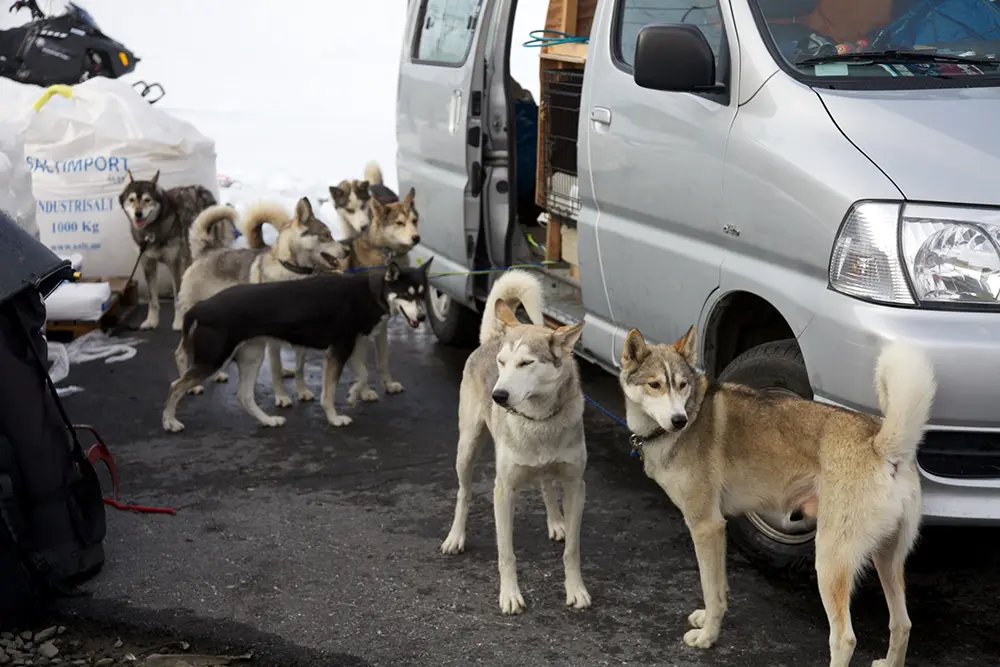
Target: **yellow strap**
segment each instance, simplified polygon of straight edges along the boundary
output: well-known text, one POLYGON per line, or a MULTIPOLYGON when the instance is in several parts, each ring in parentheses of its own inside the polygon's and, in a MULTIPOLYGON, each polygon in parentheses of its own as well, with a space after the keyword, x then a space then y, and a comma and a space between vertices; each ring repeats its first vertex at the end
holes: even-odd
POLYGON ((32 105, 33 110, 37 112, 40 111, 53 95, 58 94, 68 99, 72 99, 72 87, 68 85, 60 84, 48 87, 43 93, 32 105))

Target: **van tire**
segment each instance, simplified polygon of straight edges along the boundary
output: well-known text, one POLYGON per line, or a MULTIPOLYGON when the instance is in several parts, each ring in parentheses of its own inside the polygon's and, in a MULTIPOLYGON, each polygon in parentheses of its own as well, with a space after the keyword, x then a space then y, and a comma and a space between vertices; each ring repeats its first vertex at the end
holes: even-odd
POLYGON ((433 299, 442 294, 433 288, 427 291, 425 299, 425 311, 432 330, 439 342, 446 345, 464 348, 474 347, 478 342, 481 314, 459 303, 449 297, 447 307, 443 314, 440 307, 435 307, 433 299))
MULTIPOLYGON (((802 353, 795 339, 786 339, 756 346, 737 357, 720 373, 719 381, 743 384, 761 390, 781 391, 811 400, 813 395, 802 353)), ((784 577, 795 578, 815 571, 815 533, 789 534, 788 539, 774 539, 780 530, 770 534, 761 527, 763 520, 758 514, 740 516, 730 520, 728 533, 731 543, 756 567, 784 577)))

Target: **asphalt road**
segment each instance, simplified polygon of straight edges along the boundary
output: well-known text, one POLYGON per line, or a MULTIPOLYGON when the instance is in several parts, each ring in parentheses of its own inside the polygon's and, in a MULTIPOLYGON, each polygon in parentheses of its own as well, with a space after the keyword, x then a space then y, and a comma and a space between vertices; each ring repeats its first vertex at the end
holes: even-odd
MULTIPOLYGON (((627 454, 627 432, 595 408, 587 406, 588 492, 582 539, 583 575, 595 602, 588 611, 564 609, 561 546, 547 539, 543 505, 537 492, 527 490, 519 504, 514 537, 521 585, 529 609, 518 618, 500 615, 491 498, 492 464, 485 455, 477 470, 466 553, 448 558, 438 552, 454 510, 457 392, 464 354, 436 343, 429 331, 395 328, 391 345, 393 371, 407 391, 350 411, 355 423, 340 429, 327 425, 318 404, 297 404, 283 411, 289 422, 277 430, 259 427, 236 403, 233 384, 208 386, 205 396, 185 398, 178 413, 188 428, 178 435, 161 431, 160 414, 168 383, 175 377, 172 352, 177 340, 166 309, 159 332, 135 334, 146 338, 135 359, 117 364, 90 362, 73 367, 66 382, 86 389, 64 400, 72 419, 97 425, 118 459, 124 500, 177 508, 177 516, 140 515, 109 510, 108 563, 87 597, 65 603, 65 613, 93 622, 181 636, 189 641, 255 650, 263 665, 398 665, 626 665, 788 667, 828 664, 826 619, 814 584, 772 581, 735 554, 729 556, 730 607, 717 646, 704 652, 683 645, 687 614, 702 605, 693 549, 679 513, 627 454)), ((994 666, 1000 653, 1000 542, 997 530, 927 530, 907 569, 912 631, 908 666, 994 666)), ((868 665, 887 648, 887 612, 876 578, 868 577, 854 600, 854 625, 859 641, 853 665, 868 665)), ((585 366, 586 391, 617 414, 623 410, 613 378, 585 366)), ((275 410, 266 367, 258 382, 258 398, 267 411, 275 410)), ((308 380, 319 394, 320 357, 311 355, 308 380)))

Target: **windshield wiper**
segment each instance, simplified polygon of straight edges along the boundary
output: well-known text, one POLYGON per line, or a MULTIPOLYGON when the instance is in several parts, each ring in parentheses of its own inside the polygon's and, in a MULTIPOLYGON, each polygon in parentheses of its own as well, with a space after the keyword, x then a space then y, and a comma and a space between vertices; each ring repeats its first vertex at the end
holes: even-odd
POLYGON ((811 65, 841 62, 870 62, 874 64, 908 62, 934 62, 968 64, 986 64, 1000 67, 1000 60, 990 58, 972 57, 932 52, 887 50, 883 51, 867 53, 862 52, 816 56, 795 62, 796 65, 811 65))

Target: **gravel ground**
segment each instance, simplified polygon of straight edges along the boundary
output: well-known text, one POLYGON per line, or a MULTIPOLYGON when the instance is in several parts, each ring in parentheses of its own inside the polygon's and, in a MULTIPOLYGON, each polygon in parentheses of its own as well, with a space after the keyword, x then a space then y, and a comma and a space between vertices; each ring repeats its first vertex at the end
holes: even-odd
MULTIPOLYGON (((592 609, 574 613, 563 606, 561 547, 547 539, 543 507, 537 493, 524 492, 515 522, 515 547, 527 611, 514 619, 499 614, 489 456, 484 456, 475 473, 466 554, 447 558, 438 551, 454 511, 457 390, 465 353, 435 344, 427 330, 392 329, 392 368, 407 391, 347 411, 356 421, 346 428, 329 427, 318 404, 297 404, 281 412, 289 419, 284 428, 262 429, 236 404, 233 384, 207 387, 206 395, 183 400, 178 413, 188 430, 166 435, 159 424, 163 398, 176 373, 172 356, 178 335, 166 329, 172 314, 164 310, 161 331, 146 333, 137 358, 120 364, 87 363, 72 368, 66 382, 85 389, 63 400, 72 418, 96 425, 117 457, 126 501, 176 507, 176 517, 109 511, 108 562, 86 598, 66 601, 60 622, 71 628, 92 621, 120 632, 184 640, 219 653, 251 650, 260 665, 317 667, 521 665, 615 665, 787 667, 828 664, 827 621, 814 584, 773 581, 733 553, 728 557, 729 610, 717 645, 706 652, 683 646, 687 615, 701 603, 694 551, 679 513, 627 454, 627 432, 591 406, 585 414, 589 459, 582 543, 583 574, 594 600, 592 609)), ((926 530, 906 572, 913 631, 907 667, 986 667, 997 664, 1000 585, 1000 544, 996 530, 926 530)), ((868 665, 885 653, 888 638, 886 606, 876 579, 868 577, 852 604, 858 647, 852 665, 868 665)), ((585 391, 619 415, 622 399, 612 377, 585 366, 585 391)), ((263 409, 276 413, 266 368, 257 383, 263 409)), ((319 356, 310 354, 306 380, 318 391, 319 356)))
POLYGON ((8 667, 59 665, 64 666, 95 667, 135 667, 140 664, 146 667, 207 667, 211 664, 223 665, 232 664, 253 665, 250 660, 234 660, 209 654, 197 654, 189 642, 159 638, 144 638, 127 635, 123 638, 109 629, 78 622, 69 629, 63 625, 52 625, 32 630, 0 633, 0 665, 8 667))

